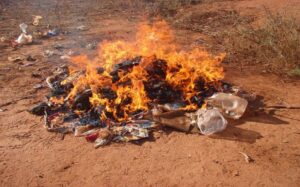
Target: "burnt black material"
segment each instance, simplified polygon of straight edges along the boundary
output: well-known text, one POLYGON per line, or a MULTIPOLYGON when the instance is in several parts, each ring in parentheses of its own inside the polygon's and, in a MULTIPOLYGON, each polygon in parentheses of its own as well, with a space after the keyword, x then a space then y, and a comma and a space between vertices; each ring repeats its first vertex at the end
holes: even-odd
POLYGON ((164 60, 158 59, 156 59, 146 67, 145 68, 147 72, 149 77, 157 79, 163 79, 161 80, 165 79, 166 75, 167 67, 167 62, 164 60))
POLYGON ((79 117, 77 114, 71 111, 70 113, 69 111, 69 113, 65 115, 63 120, 65 121, 63 122, 69 122, 79 117))
POLYGON ((99 67, 97 68, 96 69, 98 74, 102 74, 104 72, 104 68, 100 67, 99 67))
POLYGON ((145 88, 147 95, 150 99, 155 101, 161 104, 164 103, 172 102, 177 100, 180 99, 181 92, 179 91, 173 90, 172 86, 167 83, 166 81, 157 79, 153 79, 144 83, 145 88))
POLYGON ((115 65, 112 71, 118 71, 120 69, 124 70, 128 70, 128 69, 133 67, 134 66, 139 64, 142 58, 143 57, 139 56, 137 57, 136 57, 132 59, 128 59, 120 63, 115 65))
POLYGON ((154 61, 148 64, 145 68, 147 72, 147 80, 148 81, 144 82, 144 85, 147 95, 150 99, 155 101, 159 103, 166 103, 175 101, 179 99, 181 94, 179 91, 174 90, 174 88, 166 82, 165 77, 166 79, 167 66, 167 62, 164 60, 159 59, 155 59, 154 61))
POLYGON ((113 69, 110 73, 110 74, 112 77, 112 82, 114 83, 118 81, 120 79, 118 74, 120 71, 124 71, 126 72, 130 71, 131 68, 137 65, 141 62, 142 57, 140 56, 139 56, 135 58, 130 60, 131 59, 128 59, 120 63, 115 65, 113 68, 113 69))
POLYGON ((102 88, 99 90, 99 94, 100 93, 102 98, 106 98, 110 100, 113 100, 117 98, 117 94, 110 88, 108 87, 104 87, 106 88, 102 88))
POLYGON ((89 100, 89 99, 92 95, 92 91, 89 89, 87 90, 86 90, 79 94, 75 97, 73 105, 73 109, 86 110, 90 109, 91 107, 89 100))
POLYGON ((37 115, 41 116, 45 114, 45 110, 47 112, 48 109, 49 111, 50 107, 46 104, 48 103, 42 102, 38 104, 33 107, 29 110, 29 112, 35 115, 37 115))

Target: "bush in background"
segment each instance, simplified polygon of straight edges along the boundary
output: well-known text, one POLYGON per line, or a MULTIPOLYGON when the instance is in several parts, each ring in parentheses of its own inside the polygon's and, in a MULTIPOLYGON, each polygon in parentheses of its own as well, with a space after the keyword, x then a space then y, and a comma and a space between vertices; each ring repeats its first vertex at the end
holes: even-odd
POLYGON ((251 63, 260 63, 270 70, 277 72, 287 72, 295 75, 300 74, 300 27, 294 18, 279 13, 273 14, 265 8, 267 17, 261 26, 255 27, 250 24, 244 25, 239 25, 232 31, 226 33, 227 41, 227 48, 230 59, 234 61, 234 59, 247 59, 251 63))

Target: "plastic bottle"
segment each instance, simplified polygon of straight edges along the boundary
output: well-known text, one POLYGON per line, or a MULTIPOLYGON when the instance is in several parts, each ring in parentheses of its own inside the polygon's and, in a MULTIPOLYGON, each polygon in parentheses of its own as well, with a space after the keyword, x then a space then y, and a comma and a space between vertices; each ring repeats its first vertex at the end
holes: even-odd
POLYGON ((32 35, 27 35, 27 30, 26 32, 28 25, 24 23, 20 24, 19 26, 22 32, 19 36, 15 41, 16 43, 21 44, 27 44, 32 43, 33 39, 32 35))
POLYGON ((219 109, 211 108, 213 109, 208 109, 202 110, 204 109, 200 109, 196 112, 197 118, 197 125, 199 128, 201 133, 205 135, 209 135, 222 131, 227 127, 227 123, 228 123, 226 120, 218 110, 219 109))
POLYGON ((27 31, 28 25, 24 23, 21 23, 19 26, 22 32, 22 33, 27 34, 27 31))
POLYGON ((235 119, 239 119, 244 113, 248 104, 248 101, 242 98, 231 94, 223 93, 217 93, 215 94, 207 100, 208 104, 216 108, 217 108, 222 112, 224 116, 235 119))

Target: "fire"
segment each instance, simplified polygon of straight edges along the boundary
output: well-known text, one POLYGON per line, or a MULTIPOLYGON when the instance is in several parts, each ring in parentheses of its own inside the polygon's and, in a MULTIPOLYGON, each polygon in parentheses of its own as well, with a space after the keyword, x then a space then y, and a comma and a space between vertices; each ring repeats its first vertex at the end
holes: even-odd
MULTIPOLYGON (((187 51, 181 50, 174 40, 173 33, 167 23, 163 21, 159 21, 152 24, 143 23, 139 26, 135 41, 119 41, 110 42, 106 41, 100 44, 97 57, 90 60, 87 56, 83 55, 72 58, 72 62, 71 73, 80 70, 85 70, 85 74, 78 79, 68 96, 71 103, 77 94, 87 89, 91 89, 92 94, 89 100, 91 105, 95 108, 100 107, 104 107, 106 111, 100 115, 103 120, 109 115, 119 121, 128 120, 133 112, 149 109, 150 103, 160 102, 159 99, 149 95, 149 92, 156 92, 152 90, 148 91, 147 85, 155 84, 161 82, 161 89, 172 89, 175 95, 180 95, 176 98, 186 103, 185 109, 195 109, 199 106, 193 100, 193 96, 203 97, 204 91, 212 87, 217 88, 218 81, 222 80, 224 76, 223 70, 220 64, 225 55, 213 56, 204 50, 198 48, 187 51), (133 64, 130 68, 126 67, 117 69, 119 63, 127 61, 133 64)), ((167 96, 166 100, 173 100, 167 96)))

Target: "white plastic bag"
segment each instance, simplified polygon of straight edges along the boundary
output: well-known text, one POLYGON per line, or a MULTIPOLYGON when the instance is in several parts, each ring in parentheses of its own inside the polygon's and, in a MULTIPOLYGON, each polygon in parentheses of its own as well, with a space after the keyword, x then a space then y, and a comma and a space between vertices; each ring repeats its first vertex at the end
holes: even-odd
POLYGON ((217 108, 227 117, 235 119, 239 119, 244 113, 247 107, 248 103, 248 101, 242 98, 231 94, 223 93, 217 93, 215 94, 207 100, 209 105, 213 106, 213 107, 217 108))
POLYGON ((23 34, 24 32, 26 35, 27 31, 28 25, 24 23, 21 23, 19 26, 23 34))
POLYGON ((197 118, 196 122, 198 127, 199 127, 201 133, 205 135, 210 135, 224 130, 227 126, 227 121, 217 109, 213 108, 214 109, 200 109, 196 112, 197 118))
POLYGON ((19 36, 15 41, 16 43, 21 44, 27 44, 32 43, 33 39, 32 35, 27 35, 27 31, 28 25, 24 23, 21 23, 19 26, 22 32, 19 36))

